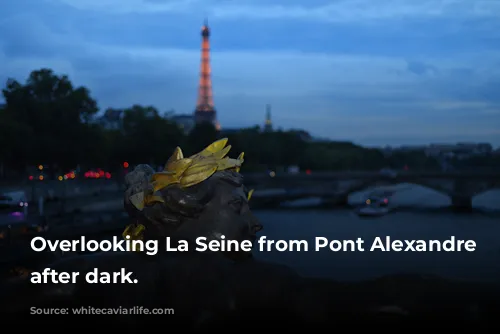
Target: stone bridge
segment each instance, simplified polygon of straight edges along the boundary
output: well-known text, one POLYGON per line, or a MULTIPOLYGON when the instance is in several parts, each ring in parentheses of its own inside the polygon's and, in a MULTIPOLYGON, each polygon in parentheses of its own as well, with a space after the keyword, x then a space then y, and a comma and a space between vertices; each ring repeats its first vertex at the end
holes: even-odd
POLYGON ((339 204, 347 204, 348 196, 352 193, 364 190, 371 187, 393 185, 405 183, 409 183, 423 186, 447 195, 451 198, 452 207, 458 210, 471 210, 473 197, 484 192, 500 187, 500 173, 475 173, 445 172, 403 172, 392 175, 387 175, 376 172, 319 172, 308 174, 304 173, 296 174, 245 174, 245 184, 249 187, 257 190, 274 189, 285 189, 287 192, 275 196, 277 201, 283 201, 309 197, 321 197, 325 199, 334 199, 339 204))
MULTIPOLYGON (((246 187, 258 190, 281 189, 283 191, 266 194, 267 200, 277 203, 310 197, 320 197, 329 202, 334 202, 338 204, 346 204, 350 194, 372 187, 409 183, 424 186, 447 195, 451 198, 452 204, 456 209, 467 210, 472 209, 472 200, 474 196, 492 189, 500 188, 500 173, 471 173, 449 172, 402 172, 392 175, 386 175, 376 172, 318 172, 309 174, 303 173, 296 174, 278 173, 273 175, 262 173, 244 174, 246 187)), ((63 181, 30 182, 19 186, 2 189, 2 192, 18 190, 24 190, 30 199, 37 199, 39 195, 48 198, 55 197, 68 199, 105 192, 118 192, 123 191, 123 185, 116 180, 71 180, 63 181)), ((261 197, 257 191, 254 196, 261 197)))

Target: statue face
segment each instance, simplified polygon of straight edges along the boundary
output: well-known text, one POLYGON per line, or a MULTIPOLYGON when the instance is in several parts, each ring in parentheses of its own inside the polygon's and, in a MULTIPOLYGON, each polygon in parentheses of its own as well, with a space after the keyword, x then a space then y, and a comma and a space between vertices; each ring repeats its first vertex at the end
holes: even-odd
MULTIPOLYGON (((205 236, 210 240, 220 240, 221 235, 225 235, 225 240, 236 240, 241 241, 246 240, 255 241, 257 232, 261 230, 262 226, 258 220, 250 210, 246 192, 243 186, 236 186, 226 182, 220 181, 215 184, 216 189, 213 197, 198 218, 186 222, 178 229, 181 234, 191 229, 191 237, 205 236), (192 236, 193 232, 198 235, 192 236)), ((225 254, 235 259, 241 256, 247 256, 250 254, 225 254)))

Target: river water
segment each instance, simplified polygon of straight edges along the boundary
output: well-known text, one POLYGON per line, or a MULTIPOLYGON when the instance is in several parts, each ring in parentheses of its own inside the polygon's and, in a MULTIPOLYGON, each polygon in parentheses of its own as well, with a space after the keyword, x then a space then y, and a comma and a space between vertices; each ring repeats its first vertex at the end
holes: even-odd
MULTIPOLYGON (((449 198, 432 190, 417 186, 397 185, 395 193, 391 200, 392 204, 408 207, 413 206, 421 209, 398 211, 379 218, 360 218, 350 210, 330 210, 256 211, 265 228, 259 234, 274 240, 288 240, 299 239, 308 241, 311 249, 307 252, 255 252, 256 258, 288 265, 307 276, 326 277, 341 280, 358 280, 396 273, 419 273, 466 280, 485 280, 500 281, 500 215, 476 213, 470 214, 454 214, 445 210, 429 210, 451 204, 449 198), (474 240, 477 246, 475 252, 369 252, 368 249, 375 237, 389 236, 393 239, 408 240, 418 239, 425 240, 445 240, 453 236, 459 239, 474 240), (315 237, 325 237, 329 239, 354 239, 361 238, 365 240, 365 252, 332 252, 326 249, 315 252, 313 248, 315 237)), ((473 202, 474 207, 490 210, 500 210, 500 191, 494 190, 476 197, 473 202)), ((353 194, 350 199, 351 204, 363 203, 369 191, 353 194)))
MULTIPOLYGON (((352 210, 295 210, 255 211, 265 227, 259 234, 273 240, 307 240, 311 247, 309 252, 263 252, 255 251, 255 258, 287 265, 304 275, 342 280, 359 280, 399 273, 416 273, 468 280, 483 280, 500 281, 500 190, 491 191, 474 197, 473 205, 477 208, 496 212, 464 214, 454 214, 448 211, 438 209, 450 205, 450 199, 444 195, 423 187, 411 185, 399 185, 392 188, 395 192, 391 199, 391 205, 406 208, 378 218, 361 218, 354 214, 352 210), (368 249, 375 237, 387 237, 403 240, 445 240, 453 236, 458 239, 475 240, 477 247, 475 252, 369 252, 368 249), (350 240, 361 238, 365 240, 365 252, 331 252, 327 248, 315 253, 314 248, 314 237, 324 237, 329 239, 350 240)), ((372 189, 354 194, 350 197, 350 203, 355 205, 363 203, 372 189)), ((123 205, 120 199, 119 206, 123 205)))

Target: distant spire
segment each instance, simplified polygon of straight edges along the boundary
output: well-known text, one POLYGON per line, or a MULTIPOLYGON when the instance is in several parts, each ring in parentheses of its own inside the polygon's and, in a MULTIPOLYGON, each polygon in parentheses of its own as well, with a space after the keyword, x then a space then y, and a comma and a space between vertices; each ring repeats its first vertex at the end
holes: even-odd
POLYGON ((210 28, 208 26, 208 18, 205 18, 204 21, 204 23, 202 27, 202 37, 204 37, 208 38, 210 35, 210 28))
POLYGON ((265 131, 269 132, 272 131, 271 111, 271 106, 272 105, 268 104, 266 106, 266 117, 265 121, 264 130, 265 131))

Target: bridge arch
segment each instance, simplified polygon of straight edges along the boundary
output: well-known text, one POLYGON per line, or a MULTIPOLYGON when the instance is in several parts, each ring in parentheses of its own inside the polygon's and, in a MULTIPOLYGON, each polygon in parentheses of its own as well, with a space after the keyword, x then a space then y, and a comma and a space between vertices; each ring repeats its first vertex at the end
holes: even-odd
MULTIPOLYGON (((372 188, 402 184, 419 186, 442 195, 451 200, 451 207, 461 210, 468 210, 472 208, 472 199, 500 185, 500 175, 493 175, 453 173, 401 173, 392 177, 375 173, 351 172, 353 173, 328 173, 308 175, 282 175, 271 178, 263 177, 257 177, 253 179, 254 183, 266 184, 265 187, 274 187, 293 192, 300 188, 308 188, 308 194, 295 194, 296 197, 304 196, 325 198, 337 204, 348 203, 351 194, 372 188)), ((293 197, 292 194, 287 194, 287 198, 293 197)))
POLYGON ((346 203, 353 202, 360 202, 360 198, 353 198, 354 193, 363 191, 363 190, 379 186, 381 187, 391 185, 405 184, 419 186, 441 195, 443 199, 436 197, 422 194, 423 196, 418 199, 415 196, 416 201, 427 201, 426 205, 430 204, 428 200, 432 200, 434 206, 446 206, 450 205, 454 210, 461 211, 470 211, 474 206, 479 207, 484 206, 488 207, 493 204, 481 204, 477 203, 476 197, 496 188, 499 185, 491 184, 466 185, 463 187, 459 184, 457 185, 455 180, 450 180, 451 184, 443 185, 439 183, 434 183, 430 180, 414 179, 409 182, 398 178, 388 179, 371 179, 363 182, 359 182, 345 190, 341 196, 341 201, 346 203), (475 203, 473 204, 473 198, 475 203))
MULTIPOLYGON (((402 184, 406 184, 420 186, 424 187, 451 198, 456 194, 454 181, 450 181, 453 183, 449 188, 425 179, 415 179, 408 181, 397 178, 386 178, 382 179, 378 178, 373 178, 350 186, 342 192, 346 195, 349 195, 358 192, 377 186, 386 186, 402 184)), ((471 197, 471 199, 493 190, 500 189, 500 185, 481 187, 469 193, 464 194, 464 196, 471 197)))
POLYGON ((406 182, 401 180, 395 179, 373 179, 371 180, 365 181, 354 185, 345 190, 344 193, 346 195, 350 195, 354 193, 359 192, 370 189, 370 188, 378 186, 387 186, 405 184, 425 187, 438 193, 449 197, 451 195, 450 191, 442 187, 427 183, 428 182, 417 180, 419 181, 406 182))
POLYGON ((500 202, 499 204, 498 199, 500 196, 500 187, 496 187, 491 189, 490 189, 480 193, 476 194, 473 199, 473 205, 476 207, 484 207, 497 209, 500 208, 500 202))

